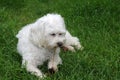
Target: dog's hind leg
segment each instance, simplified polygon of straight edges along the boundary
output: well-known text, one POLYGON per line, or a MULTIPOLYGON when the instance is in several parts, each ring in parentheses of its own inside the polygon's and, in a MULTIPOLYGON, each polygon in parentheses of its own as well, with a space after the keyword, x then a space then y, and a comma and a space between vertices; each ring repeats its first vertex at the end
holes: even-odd
POLYGON ((39 78, 45 77, 43 73, 42 75, 42 73, 37 67, 37 66, 31 64, 27 64, 26 67, 27 71, 36 76, 41 77, 39 78))
POLYGON ((27 71, 36 76, 40 77, 41 78, 46 76, 44 75, 43 75, 41 71, 37 68, 37 66, 32 63, 33 62, 27 61, 23 59, 22 62, 22 68, 26 68, 27 71))

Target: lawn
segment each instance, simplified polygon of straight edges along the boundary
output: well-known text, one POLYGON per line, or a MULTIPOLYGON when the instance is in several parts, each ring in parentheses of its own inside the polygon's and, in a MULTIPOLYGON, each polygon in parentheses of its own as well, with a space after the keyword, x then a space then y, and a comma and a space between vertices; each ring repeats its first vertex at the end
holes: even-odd
MULTIPOLYGON (((61 52, 61 57, 63 61, 63 65, 58 66, 60 67, 59 72, 56 73, 52 75, 47 76, 44 80, 120 80, 120 0, 0 0, 0 80, 38 80, 38 78, 30 74, 24 69, 21 68, 21 57, 17 52, 16 48, 17 40, 15 36, 20 29, 25 25, 33 22, 40 17, 48 13, 56 13, 60 14, 64 17, 66 25, 67 28, 72 35, 76 36, 80 39, 81 43, 84 47, 84 50, 82 51, 79 50, 74 53, 72 52, 61 52)), ((45 73, 47 72, 47 68, 46 63, 45 65, 41 67, 43 72, 45 73)))

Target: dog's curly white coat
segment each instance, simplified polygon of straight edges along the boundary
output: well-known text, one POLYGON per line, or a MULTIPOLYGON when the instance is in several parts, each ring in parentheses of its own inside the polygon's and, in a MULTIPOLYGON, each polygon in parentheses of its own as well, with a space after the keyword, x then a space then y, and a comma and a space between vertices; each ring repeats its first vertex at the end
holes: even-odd
POLYGON ((17 49, 19 53, 22 57, 22 66, 25 66, 27 71, 30 72, 35 75, 41 77, 45 76, 44 75, 38 68, 38 66, 43 64, 44 61, 48 60, 48 69, 54 69, 52 70, 56 71, 58 70, 57 66, 58 64, 62 64, 62 61, 59 55, 60 51, 60 47, 58 46, 63 46, 67 48, 68 48, 68 50, 74 51, 74 46, 78 49, 82 48, 81 47, 80 43, 78 38, 76 37, 71 36, 71 34, 66 30, 64 20, 59 14, 48 14, 37 20, 37 21, 22 28, 16 36, 18 39, 17 49), (60 45, 57 44, 60 43, 62 44, 60 45))

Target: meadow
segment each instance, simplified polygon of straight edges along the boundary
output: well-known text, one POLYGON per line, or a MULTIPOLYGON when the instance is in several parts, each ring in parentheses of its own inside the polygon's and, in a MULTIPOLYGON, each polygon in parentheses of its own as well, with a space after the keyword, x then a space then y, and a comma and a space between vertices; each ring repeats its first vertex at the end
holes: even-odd
MULTIPOLYGON (((38 78, 34 76, 29 73, 24 69, 21 68, 21 57, 18 53, 16 49, 17 40, 16 35, 21 28, 27 24, 34 22, 35 20, 48 13, 56 13, 61 14, 64 18, 66 26, 66 27, 73 36, 77 36, 80 40, 81 44, 84 46, 84 50, 82 51, 79 50, 75 52, 74 53, 69 51, 67 52, 61 52, 60 55, 63 61, 63 65, 59 65, 59 72, 56 73, 52 75, 47 76, 44 80, 120 80, 120 0, 0 0, 0 80, 38 80, 38 78)), ((45 74, 47 71, 47 66, 45 63, 44 66, 40 66, 40 67, 45 74)))

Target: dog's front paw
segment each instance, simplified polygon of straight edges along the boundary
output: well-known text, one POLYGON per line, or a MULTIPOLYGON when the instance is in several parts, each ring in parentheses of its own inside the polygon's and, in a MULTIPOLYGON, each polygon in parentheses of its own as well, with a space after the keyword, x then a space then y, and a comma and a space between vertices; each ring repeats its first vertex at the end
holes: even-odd
POLYGON ((70 46, 67 46, 68 50, 69 50, 73 52, 75 52, 75 51, 74 47, 70 46))
POLYGON ((54 74, 55 72, 56 71, 52 68, 48 69, 49 71, 49 73, 54 74))
POLYGON ((84 48, 82 45, 80 48, 81 52, 84 48))
POLYGON ((52 74, 58 71, 58 68, 55 62, 49 62, 48 67, 49 72, 52 74))
POLYGON ((58 71, 58 68, 49 68, 48 71, 49 69, 49 73, 53 74, 58 71))
POLYGON ((67 50, 74 52, 75 52, 75 51, 74 47, 70 46, 65 46, 61 48, 65 51, 69 51, 67 50))
POLYGON ((80 43, 81 42, 78 42, 74 44, 75 48, 82 51, 84 48, 80 43))

